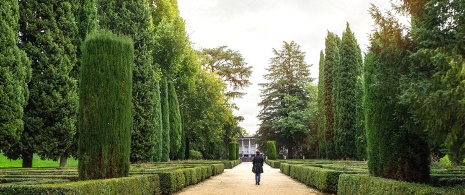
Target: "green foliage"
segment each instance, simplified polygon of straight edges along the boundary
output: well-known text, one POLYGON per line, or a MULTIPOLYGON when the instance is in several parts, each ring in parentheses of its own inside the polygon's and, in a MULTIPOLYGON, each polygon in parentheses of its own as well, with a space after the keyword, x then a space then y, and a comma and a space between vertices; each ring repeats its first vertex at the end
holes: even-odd
POLYGON ((236 155, 236 144, 238 143, 234 142, 230 142, 229 145, 229 160, 235 160, 239 158, 236 155))
POLYGON ((363 76, 359 76, 357 79, 355 93, 356 102, 355 113, 356 122, 355 125, 356 132, 355 137, 356 152, 356 156, 357 160, 365 160, 367 159, 366 154, 366 136, 365 125, 364 106, 363 102, 364 98, 363 96, 364 96, 363 76))
POLYGON ((170 158, 170 146, 171 148, 170 139, 170 123, 169 106, 168 87, 168 83, 165 77, 163 77, 160 83, 160 94, 161 98, 162 116, 162 123, 163 127, 162 136, 162 154, 161 161, 164 162, 168 162, 170 158))
POLYGON ((131 100, 132 94, 132 71, 134 64, 134 53, 133 42, 128 38, 118 37, 108 32, 100 32, 87 37, 82 47, 82 63, 80 75, 79 126, 79 176, 80 180, 120 177, 128 175, 132 125, 132 104, 131 100))
POLYGON ((276 160, 277 158, 276 141, 268 141, 267 144, 267 153, 268 159, 272 160, 276 160))
POLYGON ((21 155, 23 162, 23 166, 28 167, 32 166, 32 156, 35 152, 42 158, 56 159, 69 156, 71 147, 76 130, 76 113, 78 101, 76 79, 71 76, 71 72, 77 64, 76 47, 73 43, 76 39, 78 28, 74 17, 72 1, 54 1, 40 2, 29 0, 19 1, 20 25, 18 46, 26 52, 32 63, 32 76, 28 86, 30 94, 28 103, 24 110, 25 129, 21 136, 20 143, 4 153, 11 158, 16 159, 21 155))
POLYGON ((235 128, 236 120, 225 98, 224 93, 225 87, 216 73, 211 73, 204 70, 201 70, 196 81, 195 90, 191 91, 190 95, 184 100, 190 106, 186 106, 184 122, 186 137, 188 141, 189 149, 193 149, 201 152, 206 159, 218 159, 221 157, 227 158, 228 148, 228 144, 231 140, 232 136, 225 130, 235 128), (230 139, 225 139, 226 137, 230 139))
POLYGON ((339 176, 338 187, 338 194, 346 195, 361 194, 372 194, 376 195, 380 194, 441 194, 448 195, 463 194, 465 191, 461 188, 437 188, 433 187, 423 184, 419 184, 403 182, 387 179, 358 174, 354 175, 350 174, 343 174, 339 176))
MULTIPOLYGON (((32 163, 34 168, 35 167, 57 167, 61 166, 59 161, 48 160, 50 159, 41 160, 39 156, 36 154, 34 154, 32 163)), ((2 154, 0 154, 0 168, 20 168, 22 165, 22 161, 21 159, 17 160, 6 159, 8 158, 2 154)), ((78 163, 77 159, 71 158, 67 160, 66 168, 67 167, 77 167, 78 163)))
POLYGON ((179 151, 180 151, 182 142, 182 129, 181 118, 178 100, 173 82, 169 82, 168 85, 168 91, 169 113, 169 122, 170 128, 169 126, 170 132, 169 130, 170 138, 170 158, 172 159, 176 159, 179 151))
POLYGON ((310 76, 309 65, 304 61, 305 53, 300 50, 300 46, 296 43, 292 41, 291 43, 284 42, 281 50, 273 49, 274 56, 270 60, 270 65, 267 69, 268 73, 263 76, 270 83, 260 83, 261 88, 261 95, 262 99, 259 104, 262 108, 259 113, 258 117, 261 122, 258 133, 258 137, 262 137, 256 142, 263 142, 266 140, 275 140, 284 146, 288 151, 288 155, 291 159, 298 149, 297 146, 307 138, 309 133, 307 108, 309 99, 304 87, 313 80, 310 76))
POLYGON ((395 18, 389 15, 386 17, 382 16, 376 8, 372 6, 371 13, 377 23, 379 29, 372 34, 370 48, 364 68, 365 90, 365 113, 366 125, 368 164, 371 175, 398 180, 417 182, 428 182, 429 178, 429 149, 425 134, 421 125, 416 124, 410 111, 398 99, 402 92, 401 84, 402 78, 408 74, 408 54, 410 43, 409 37, 403 34, 403 30, 398 24, 395 18))
POLYGON ((465 53, 463 36, 464 32, 465 20, 463 12, 465 8, 465 2, 458 1, 409 0, 411 1, 402 1, 401 10, 412 18, 412 27, 410 31, 412 39, 412 47, 410 56, 409 73, 404 82, 406 89, 403 94, 402 99, 414 114, 415 118, 428 130, 431 148, 445 147, 448 151, 449 156, 454 163, 460 164, 465 155, 465 106, 464 102, 465 94, 463 78, 464 74, 463 70, 465 53))
POLYGON ((189 150, 189 158, 195 160, 203 159, 202 154, 201 152, 194 150, 189 150))
POLYGON ((132 74, 133 80, 133 97, 132 101, 133 105, 133 131, 131 135, 131 162, 145 162, 153 160, 151 159, 159 160, 158 155, 161 144, 161 137, 162 125, 160 122, 160 100, 158 97, 158 82, 160 78, 160 66, 155 64, 154 58, 155 42, 152 12, 148 1, 125 1, 99 0, 97 4, 97 16, 99 28, 108 29, 117 34, 129 36, 134 42, 134 70, 132 74))
POLYGON ((27 103, 29 96, 29 92, 27 84, 31 78, 31 62, 27 57, 25 52, 19 49, 16 44, 18 40, 19 24, 18 22, 20 17, 18 1, 14 0, 8 0, 0 2, 0 14, 2 17, 0 19, 0 44, 1 51, 0 52, 0 125, 0 152, 8 149, 20 140, 20 136, 24 129, 24 120, 23 122, 24 108, 27 103))
POLYGON ((325 79, 324 75, 325 65, 325 59, 323 51, 320 51, 319 67, 318 86, 317 106, 318 112, 318 120, 317 125, 318 133, 318 153, 317 157, 322 157, 326 155, 326 150, 325 127, 326 123, 325 112, 325 79))
POLYGON ((232 91, 226 92, 226 97, 234 99, 243 97, 244 93, 236 90, 243 89, 251 84, 248 78, 252 75, 252 67, 248 66, 241 54, 237 51, 232 50, 223 45, 219 47, 210 49, 204 47, 200 52, 201 62, 202 66, 212 72, 216 72, 222 79, 224 83, 230 87, 232 87, 232 91))
POLYGON ((332 159, 336 158, 336 150, 334 134, 334 125, 335 123, 334 118, 335 106, 333 97, 335 97, 334 93, 336 89, 333 89, 335 85, 334 79, 335 77, 334 75, 336 66, 339 64, 339 57, 338 38, 333 32, 329 32, 325 40, 325 49, 324 74, 324 101, 324 116, 325 120, 324 129, 324 140, 321 141, 324 143, 324 151, 320 154, 322 158, 327 158, 332 159))
POLYGON ((334 106, 336 111, 334 114, 335 118, 335 138, 337 157, 347 159, 347 158, 354 159, 356 156, 357 151, 356 144, 356 106, 357 102, 356 95, 356 86, 357 78, 360 74, 360 70, 362 66, 362 60, 361 51, 353 33, 347 23, 346 31, 344 31, 340 48, 340 64, 338 66, 335 78, 335 83, 337 83, 337 87, 333 88, 333 95, 337 95, 333 99, 338 103, 334 106))

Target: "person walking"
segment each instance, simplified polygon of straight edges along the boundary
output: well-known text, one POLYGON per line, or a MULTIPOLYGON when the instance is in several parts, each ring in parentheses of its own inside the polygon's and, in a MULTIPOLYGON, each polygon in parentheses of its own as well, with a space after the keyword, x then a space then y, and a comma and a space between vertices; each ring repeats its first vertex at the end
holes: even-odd
POLYGON ((261 155, 259 150, 256 151, 256 156, 254 157, 252 161, 253 163, 253 171, 255 174, 256 185, 260 185, 260 177, 262 172, 263 174, 263 167, 264 159, 262 153, 261 155))

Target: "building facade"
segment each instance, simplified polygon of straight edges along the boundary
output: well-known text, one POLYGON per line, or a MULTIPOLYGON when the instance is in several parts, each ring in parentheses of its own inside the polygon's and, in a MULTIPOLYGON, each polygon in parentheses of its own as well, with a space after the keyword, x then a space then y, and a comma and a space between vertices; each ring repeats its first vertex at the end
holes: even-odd
POLYGON ((243 137, 237 139, 239 146, 239 156, 243 162, 246 162, 251 161, 254 156, 255 156, 257 148, 258 145, 256 144, 255 139, 254 137, 243 137))

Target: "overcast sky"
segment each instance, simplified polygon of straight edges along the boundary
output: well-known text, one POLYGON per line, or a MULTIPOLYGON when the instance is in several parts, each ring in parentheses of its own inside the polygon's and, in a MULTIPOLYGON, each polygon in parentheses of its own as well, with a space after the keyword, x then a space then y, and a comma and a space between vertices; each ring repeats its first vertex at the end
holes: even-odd
POLYGON ((257 118, 258 112, 262 109, 257 104, 261 101, 259 83, 268 82, 262 78, 266 72, 265 68, 269 66, 269 59, 273 57, 272 48, 280 50, 284 40, 289 43, 294 41, 301 46, 301 51, 306 52, 306 62, 312 65, 310 69, 313 79, 318 77, 319 52, 325 48, 324 42, 328 31, 334 32, 342 38, 342 33, 345 29, 348 22, 357 39, 362 51, 366 51, 368 43, 368 35, 373 31, 373 21, 368 12, 371 3, 383 10, 390 8, 390 0, 255 0, 177 0, 181 17, 186 21, 186 30, 195 49, 208 48, 213 48, 224 45, 242 54, 247 64, 253 67, 253 73, 250 80, 253 84, 243 91, 247 93, 242 100, 235 100, 240 109, 234 113, 242 116, 246 119, 239 125, 246 129, 252 136, 258 129, 260 122, 257 118))

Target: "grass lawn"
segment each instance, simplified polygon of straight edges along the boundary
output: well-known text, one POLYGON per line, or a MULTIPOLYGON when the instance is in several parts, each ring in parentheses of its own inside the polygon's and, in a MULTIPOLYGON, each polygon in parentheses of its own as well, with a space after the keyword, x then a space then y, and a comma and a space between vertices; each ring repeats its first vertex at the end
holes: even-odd
MULTIPOLYGON (((21 159, 15 160, 10 160, 2 154, 0 152, 0 168, 21 168, 22 166, 22 161, 21 159)), ((33 167, 59 167, 59 159, 58 161, 48 160, 41 160, 39 156, 35 154, 34 153, 33 162, 33 167)), ((71 157, 67 159, 67 167, 77 167, 78 165, 78 161, 71 157)))

